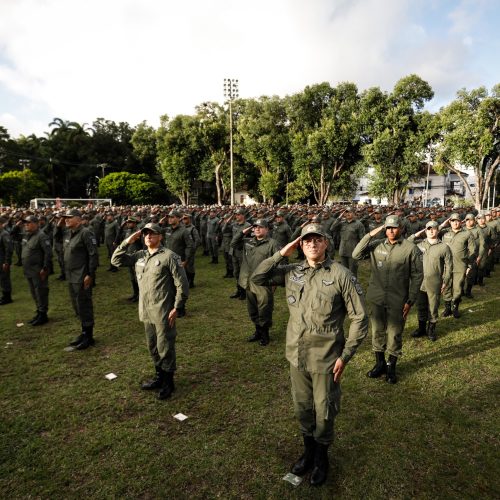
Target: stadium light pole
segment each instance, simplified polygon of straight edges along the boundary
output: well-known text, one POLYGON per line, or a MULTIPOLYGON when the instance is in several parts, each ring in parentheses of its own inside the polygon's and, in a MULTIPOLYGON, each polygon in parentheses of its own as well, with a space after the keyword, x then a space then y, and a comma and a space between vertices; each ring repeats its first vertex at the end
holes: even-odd
POLYGON ((234 190, 234 180, 233 157, 233 140, 232 105, 232 101, 239 97, 239 83, 238 79, 224 78, 224 97, 228 100, 229 106, 230 137, 230 173, 231 195, 231 205, 235 205, 234 190))

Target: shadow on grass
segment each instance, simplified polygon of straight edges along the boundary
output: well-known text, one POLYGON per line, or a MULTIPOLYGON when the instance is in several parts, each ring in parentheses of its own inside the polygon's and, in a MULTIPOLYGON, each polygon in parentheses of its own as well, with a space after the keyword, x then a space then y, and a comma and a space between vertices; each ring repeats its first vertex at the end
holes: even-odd
POLYGON ((442 347, 435 352, 415 357, 405 362, 402 369, 402 373, 407 375, 422 368, 422 364, 427 367, 443 363, 450 360, 467 358, 472 355, 491 350, 500 346, 500 336, 498 330, 488 335, 474 339, 447 347, 442 347))

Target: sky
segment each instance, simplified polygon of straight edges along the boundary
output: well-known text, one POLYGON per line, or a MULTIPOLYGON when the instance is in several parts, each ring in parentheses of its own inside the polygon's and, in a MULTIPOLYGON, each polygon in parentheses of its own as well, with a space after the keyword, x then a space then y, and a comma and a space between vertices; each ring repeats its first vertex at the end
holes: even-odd
POLYGON ((0 123, 13 138, 48 132, 53 118, 90 124, 99 117, 118 122, 125 121, 134 126, 143 121, 157 128, 160 115, 194 114, 196 105, 206 101, 224 102, 223 78, 239 79, 239 97, 254 98, 264 95, 289 95, 303 90, 305 86, 327 81, 334 86, 343 81, 355 82, 361 91, 375 85, 389 92, 400 78, 415 73, 430 83, 436 95, 428 107, 432 112, 449 103, 460 88, 491 87, 500 81, 499 67, 500 41, 497 30, 500 19, 500 0, 134 0, 0 0, 0 123))

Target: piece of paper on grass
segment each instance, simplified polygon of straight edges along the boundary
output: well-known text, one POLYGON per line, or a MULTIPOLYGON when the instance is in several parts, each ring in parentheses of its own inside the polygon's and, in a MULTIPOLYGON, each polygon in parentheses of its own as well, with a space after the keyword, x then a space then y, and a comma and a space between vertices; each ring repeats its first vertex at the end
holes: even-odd
POLYGON ((290 483, 295 486, 296 486, 300 485, 303 479, 302 477, 295 475, 291 473, 287 473, 282 479, 290 483))
POLYGON ((23 322, 20 322, 16 323, 17 328, 18 327, 20 327, 24 326, 24 323, 23 322))
POLYGON ((187 419, 188 417, 185 415, 181 413, 177 413, 179 414, 174 415, 174 418, 180 421, 183 421, 187 419))
POLYGON ((117 375, 113 373, 110 373, 105 375, 105 378, 111 381, 112 380, 116 379, 117 377, 117 375))

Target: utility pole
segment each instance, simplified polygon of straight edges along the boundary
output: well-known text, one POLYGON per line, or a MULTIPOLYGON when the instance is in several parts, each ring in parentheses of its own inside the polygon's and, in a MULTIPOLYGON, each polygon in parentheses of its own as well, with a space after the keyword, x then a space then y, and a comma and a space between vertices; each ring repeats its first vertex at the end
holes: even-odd
POLYGON ((107 168, 107 164, 105 163, 100 163, 102 164, 97 164, 97 167, 102 169, 102 177, 100 178, 104 178, 105 174, 105 168, 107 168))
POLYGON ((234 179, 233 156, 233 131, 232 108, 232 101, 239 97, 239 81, 236 79, 224 78, 224 97, 228 100, 229 106, 230 137, 230 178, 231 200, 231 205, 235 205, 234 179))

